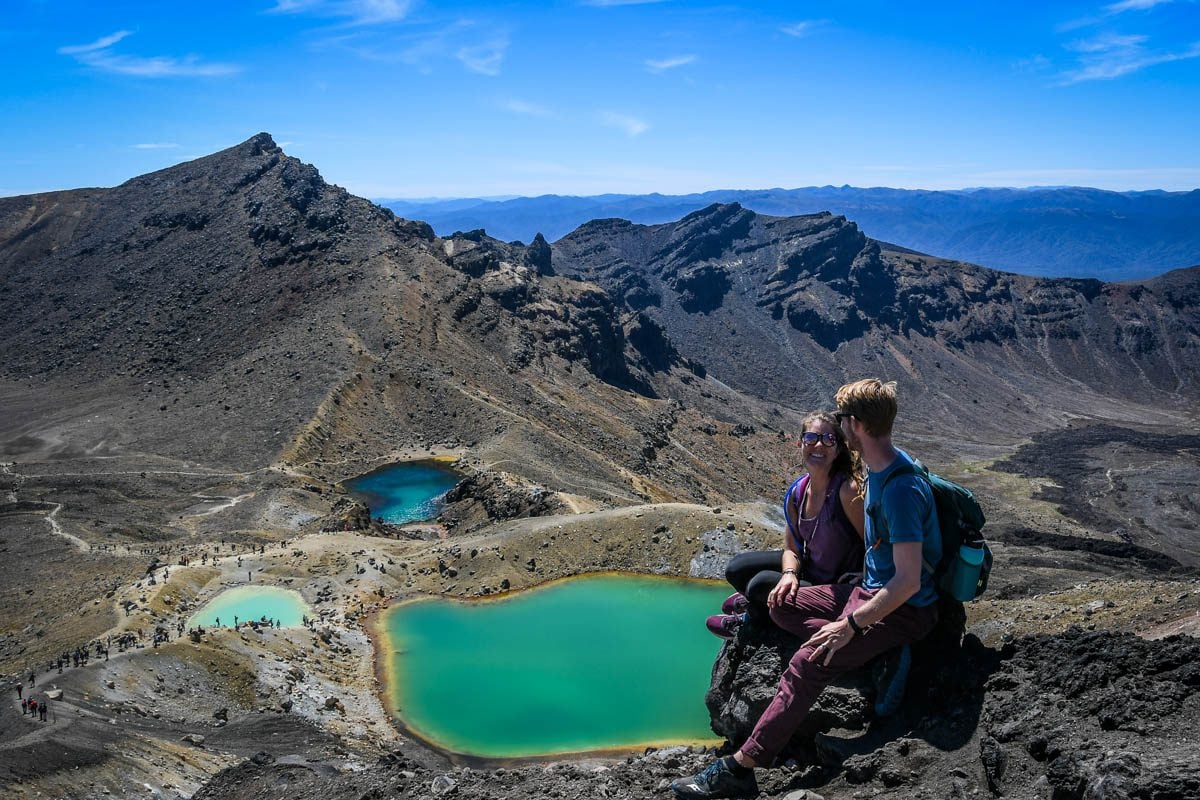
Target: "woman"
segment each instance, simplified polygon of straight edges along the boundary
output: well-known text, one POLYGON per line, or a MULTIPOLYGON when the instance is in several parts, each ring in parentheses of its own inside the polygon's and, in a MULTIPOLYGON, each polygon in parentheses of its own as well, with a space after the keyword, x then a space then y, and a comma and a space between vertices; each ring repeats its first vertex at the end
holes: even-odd
POLYGON ((791 598, 800 586, 854 581, 859 577, 863 560, 864 512, 861 477, 864 471, 858 456, 847 447, 843 432, 830 413, 816 411, 805 418, 799 444, 805 473, 790 486, 783 500, 788 529, 783 550, 746 552, 733 557, 726 568, 726 578, 737 591, 722 603, 723 614, 710 616, 705 623, 711 632, 723 638, 731 638, 741 624, 749 618, 765 619, 769 611, 791 598))

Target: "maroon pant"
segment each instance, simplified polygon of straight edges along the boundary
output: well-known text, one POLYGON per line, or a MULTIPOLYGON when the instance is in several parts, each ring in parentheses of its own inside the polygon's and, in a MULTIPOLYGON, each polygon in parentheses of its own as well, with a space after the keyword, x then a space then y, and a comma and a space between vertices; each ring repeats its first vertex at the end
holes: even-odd
POLYGON ((761 766, 767 766, 783 748, 802 722, 819 694, 837 676, 861 666, 882 653, 900 645, 917 641, 929 633, 937 621, 937 604, 921 607, 905 604, 834 653, 828 666, 809 660, 815 648, 806 642, 826 624, 849 615, 872 598, 872 593, 859 586, 844 584, 801 587, 790 601, 771 610, 771 619, 781 627, 806 641, 793 656, 781 679, 776 695, 757 723, 751 735, 741 747, 742 752, 761 766))

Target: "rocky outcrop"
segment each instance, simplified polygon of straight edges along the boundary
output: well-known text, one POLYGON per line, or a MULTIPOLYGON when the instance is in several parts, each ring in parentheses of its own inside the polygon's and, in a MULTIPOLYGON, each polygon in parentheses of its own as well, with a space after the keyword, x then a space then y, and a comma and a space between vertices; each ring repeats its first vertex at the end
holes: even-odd
MULTIPOLYGON (((572 364, 580 364, 602 381, 647 395, 652 393, 646 381, 634 371, 626 357, 627 344, 617 308, 608 294, 595 285, 552 279, 551 249, 544 239, 536 238, 528 247, 491 240, 481 230, 457 234, 443 243, 449 265, 477 279, 446 299, 452 304, 454 319, 488 332, 500 326, 499 314, 508 314, 521 324, 510 340, 507 365, 516 372, 552 354, 572 364)), ((671 352, 660 346, 657 350, 659 368, 669 368, 662 358, 671 352)))
POLYGON ((321 521, 320 531, 368 531, 377 526, 371 517, 369 509, 365 504, 343 496, 336 501, 329 515, 321 521))
MULTIPOLYGON (((714 664, 711 685, 704 699, 711 717, 713 731, 736 746, 745 741, 775 695, 780 678, 802 641, 772 625, 745 626, 735 638, 725 642, 714 664)), ((823 692, 781 758, 802 757, 804 752, 810 752, 815 734, 834 728, 862 730, 872 717, 873 688, 868 671, 860 670, 838 681, 823 692)))
MULTIPOLYGON (((735 637, 724 644, 714 664, 711 683, 705 699, 715 732, 736 746, 747 738, 776 693, 779 680, 803 640, 763 620, 743 626, 735 637)), ((964 650, 963 639, 965 615, 961 604, 943 600, 939 607, 940 619, 933 631, 913 648, 912 678, 902 712, 913 713, 927 689, 943 697, 956 697, 962 689, 954 675, 956 668, 978 657, 978 641, 973 638, 964 650)), ((830 730, 861 731, 874 722, 875 674, 882 665, 879 659, 840 678, 824 690, 780 757, 814 758, 814 736, 830 730)))
POLYGON ((445 497, 446 507, 439 519, 446 527, 461 533, 471 531, 493 522, 510 519, 550 515, 567 511, 557 494, 523 480, 509 473, 482 471, 469 476, 449 491, 445 497))

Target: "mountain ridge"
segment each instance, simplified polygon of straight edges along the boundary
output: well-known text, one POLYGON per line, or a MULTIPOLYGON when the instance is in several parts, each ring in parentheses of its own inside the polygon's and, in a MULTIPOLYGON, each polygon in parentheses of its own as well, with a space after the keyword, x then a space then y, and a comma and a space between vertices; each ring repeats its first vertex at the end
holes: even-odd
POLYGON ((590 218, 622 217, 644 224, 667 223, 712 203, 738 202, 762 214, 783 216, 827 211, 854 219, 872 238, 890 241, 907 248, 1023 274, 1051 277, 1093 277, 1114 281, 1151 277, 1166 270, 1200 264, 1200 192, 1116 192, 1083 187, 1018 189, 914 190, 823 186, 795 189, 717 190, 687 195, 606 195, 579 197, 553 195, 474 203, 461 199, 439 203, 382 202, 400 214, 428 220, 439 233, 482 228, 499 238, 528 240, 536 231, 555 241, 590 218))

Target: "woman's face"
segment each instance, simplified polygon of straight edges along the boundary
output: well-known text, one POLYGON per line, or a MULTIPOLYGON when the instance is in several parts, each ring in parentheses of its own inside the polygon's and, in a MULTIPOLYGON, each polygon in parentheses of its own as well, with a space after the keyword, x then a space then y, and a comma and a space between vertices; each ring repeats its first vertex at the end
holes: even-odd
POLYGON ((822 421, 817 421, 807 424, 801 438, 801 452, 804 465, 810 471, 829 471, 838 453, 838 447, 836 443, 836 435, 832 425, 822 421))

